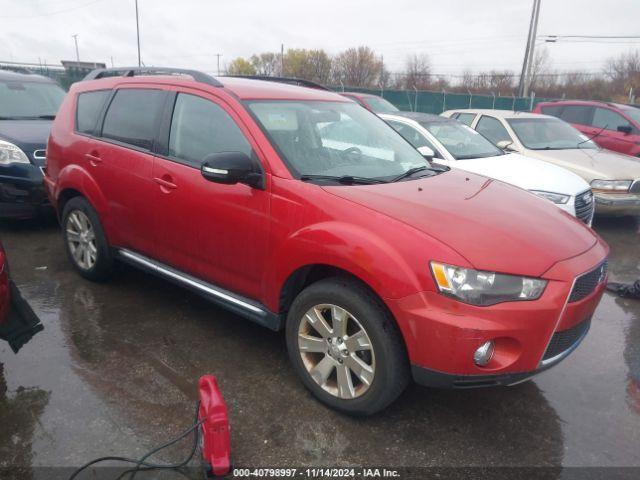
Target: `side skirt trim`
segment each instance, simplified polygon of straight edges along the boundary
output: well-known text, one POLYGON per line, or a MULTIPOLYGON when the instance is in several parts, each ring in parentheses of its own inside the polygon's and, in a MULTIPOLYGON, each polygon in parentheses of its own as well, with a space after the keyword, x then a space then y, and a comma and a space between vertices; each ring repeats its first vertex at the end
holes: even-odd
POLYGON ((127 249, 117 249, 119 258, 127 263, 131 264, 193 290, 208 299, 266 327, 276 331, 281 330, 283 326, 283 321, 281 315, 272 312, 259 303, 238 295, 175 269, 162 263, 127 249))

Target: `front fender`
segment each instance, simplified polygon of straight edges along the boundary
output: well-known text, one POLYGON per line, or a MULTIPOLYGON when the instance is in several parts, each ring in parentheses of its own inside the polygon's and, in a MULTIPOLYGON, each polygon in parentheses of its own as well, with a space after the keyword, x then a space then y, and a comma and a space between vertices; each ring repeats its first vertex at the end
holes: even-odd
POLYGON ((295 232, 278 246, 269 263, 275 267, 268 269, 264 284, 267 289, 265 296, 268 307, 274 311, 278 311, 281 290, 287 279, 299 268, 311 265, 327 265, 344 270, 360 279, 376 292, 380 298, 400 298, 420 290, 425 279, 420 277, 411 263, 396 247, 381 237, 362 227, 337 221, 327 221, 305 227, 295 232))

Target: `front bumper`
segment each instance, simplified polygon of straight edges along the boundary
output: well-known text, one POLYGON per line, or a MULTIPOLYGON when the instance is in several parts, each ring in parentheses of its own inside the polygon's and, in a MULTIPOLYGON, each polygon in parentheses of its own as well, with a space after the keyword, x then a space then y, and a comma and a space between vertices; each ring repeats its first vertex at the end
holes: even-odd
POLYGON ((387 301, 403 333, 416 381, 425 385, 462 388, 471 386, 508 385, 520 382, 562 361, 578 346, 588 331, 588 323, 600 300, 606 286, 606 278, 600 279, 588 294, 574 301, 569 299, 576 278, 598 266, 608 254, 608 247, 599 240, 596 245, 585 253, 558 263, 543 275, 549 282, 542 297, 535 301, 507 302, 487 307, 478 307, 462 303, 434 292, 422 292, 394 301, 387 301), (474 364, 473 355, 477 348, 490 339, 494 344, 494 354, 488 364, 482 367, 474 364))
POLYGON ((37 215, 42 211, 51 208, 44 187, 42 170, 34 165, 24 165, 14 165, 0 167, 0 218, 12 218, 17 219, 30 218, 37 215))
POLYGON ((621 216, 626 215, 640 215, 640 194, 616 194, 598 193, 595 194, 596 204, 596 214, 601 215, 621 216))

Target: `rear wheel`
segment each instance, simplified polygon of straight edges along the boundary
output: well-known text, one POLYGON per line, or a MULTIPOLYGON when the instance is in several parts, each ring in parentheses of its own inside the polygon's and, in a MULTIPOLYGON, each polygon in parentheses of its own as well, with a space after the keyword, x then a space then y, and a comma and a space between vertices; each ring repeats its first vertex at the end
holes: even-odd
POLYGON ((287 343, 290 357, 296 371, 308 389, 324 403, 335 409, 354 415, 368 415, 383 409, 398 397, 408 383, 409 369, 403 341, 393 319, 382 302, 365 286, 349 279, 337 277, 320 281, 309 286, 295 299, 288 314, 287 327, 287 343))
POLYGON ((68 256, 76 270, 85 278, 96 281, 104 280, 110 276, 113 268, 113 259, 97 213, 84 197, 75 197, 67 202, 63 210, 62 221, 63 235, 68 256))

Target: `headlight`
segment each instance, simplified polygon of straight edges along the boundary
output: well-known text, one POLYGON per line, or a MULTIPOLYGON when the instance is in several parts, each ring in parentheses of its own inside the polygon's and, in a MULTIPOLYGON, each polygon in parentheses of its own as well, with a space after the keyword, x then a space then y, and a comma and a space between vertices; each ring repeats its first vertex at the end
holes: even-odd
POLYGON ((630 189, 632 182, 631 180, 594 180, 590 183, 593 190, 600 190, 616 192, 626 192, 630 189))
POLYGON ((431 268, 440 293, 450 296, 462 302, 479 306, 487 306, 509 301, 526 301, 539 299, 547 284, 546 280, 474 270, 435 262, 431 262, 431 268))
POLYGON ((543 191, 539 191, 531 190, 531 193, 551 201, 555 204, 566 204, 569 200, 571 196, 557 193, 543 191))
POLYGON ((0 140, 0 165, 7 165, 13 163, 30 163, 29 160, 25 154, 20 148, 13 144, 2 140, 0 140))

